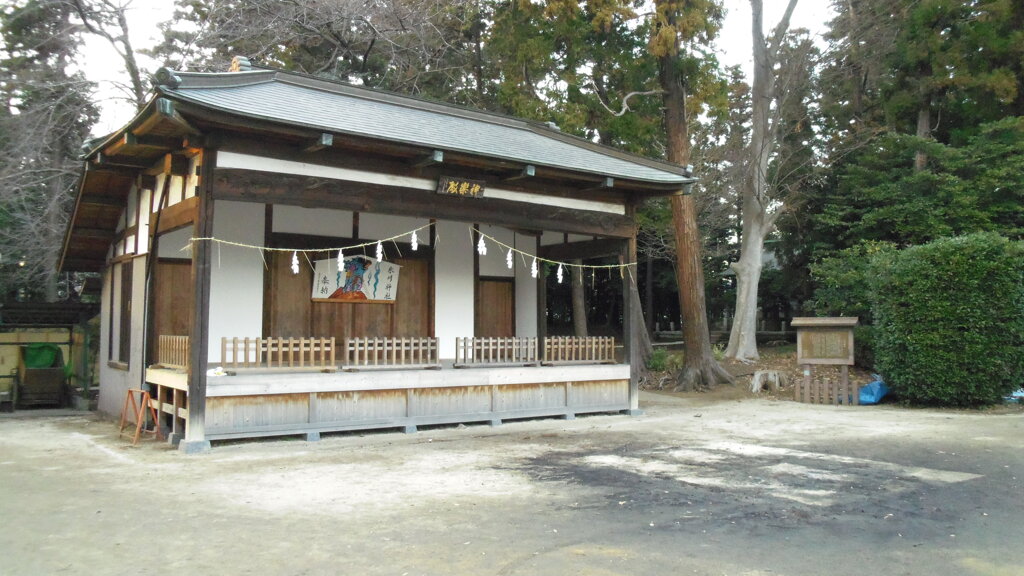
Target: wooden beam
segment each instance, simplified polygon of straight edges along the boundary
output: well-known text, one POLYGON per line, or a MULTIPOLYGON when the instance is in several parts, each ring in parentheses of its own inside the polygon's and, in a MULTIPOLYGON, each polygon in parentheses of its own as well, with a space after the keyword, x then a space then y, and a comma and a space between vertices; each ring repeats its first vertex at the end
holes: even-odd
POLYGON ((302 206, 310 208, 328 208, 344 210, 494 224, 516 229, 543 229, 598 236, 626 238, 633 234, 634 224, 630 218, 617 214, 577 210, 547 205, 533 204, 490 198, 468 198, 440 195, 421 190, 321 178, 275 174, 237 169, 218 169, 215 173, 215 193, 219 199, 302 206))
POLYGON ((83 205, 107 206, 116 207, 123 207, 125 204, 125 198, 120 198, 108 196, 86 196, 82 195, 80 203, 83 205))
POLYGON ((319 151, 332 146, 333 144, 333 135, 329 133, 322 133, 318 138, 312 141, 304 147, 302 149, 303 152, 308 154, 319 151))
POLYGON ((576 259, 590 259, 617 255, 621 253, 622 243, 621 239, 599 239, 595 240, 582 241, 549 245, 540 247, 538 255, 544 258, 559 261, 566 261, 576 259))
POLYGON ((112 230, 98 228, 76 227, 72 230, 73 236, 77 238, 102 239, 112 239, 116 233, 112 230))
POLYGON ((98 272, 102 270, 106 264, 105 260, 90 259, 84 258, 68 258, 63 261, 62 271, 93 272, 98 272))
POLYGON ((133 177, 138 174, 138 169, 121 166, 105 164, 106 165, 101 165, 94 162, 88 163, 87 170, 88 174, 93 175, 99 174, 112 175, 123 175, 133 177))
MULTIPOLYGON (((199 202, 197 197, 191 197, 166 208, 162 209, 157 234, 161 234, 193 223, 197 220, 198 206, 199 202)), ((155 229, 156 223, 156 214, 150 214, 150 223, 151 229, 155 229)))
POLYGON ((503 178, 504 181, 512 181, 519 180, 525 178, 530 178, 534 177, 536 173, 536 169, 534 165, 527 164, 518 172, 512 175, 503 178))
POLYGON ((111 156, 104 153, 99 153, 93 161, 96 164, 102 166, 114 166, 130 168, 138 170, 142 170, 149 167, 149 162, 127 158, 123 158, 115 156, 111 156))
POLYGON ((176 176, 189 176, 189 158, 179 154, 174 154, 168 153, 163 156, 163 158, 157 161, 147 168, 144 173, 153 176, 165 174, 176 176))
POLYGON ((414 161, 411 165, 416 168, 421 168, 432 165, 444 163, 444 152, 441 150, 433 150, 432 152, 414 161))
POLYGON ((152 131, 161 124, 168 123, 172 124, 184 132, 190 134, 198 134, 199 132, 186 121, 176 109, 175 103, 169 99, 165 98, 157 98, 152 112, 141 124, 134 129, 134 134, 145 135, 152 131))
POLYGON ((588 188, 582 189, 581 192, 605 191, 614 188, 614 178, 610 177, 605 177, 601 183, 595 186, 588 188))

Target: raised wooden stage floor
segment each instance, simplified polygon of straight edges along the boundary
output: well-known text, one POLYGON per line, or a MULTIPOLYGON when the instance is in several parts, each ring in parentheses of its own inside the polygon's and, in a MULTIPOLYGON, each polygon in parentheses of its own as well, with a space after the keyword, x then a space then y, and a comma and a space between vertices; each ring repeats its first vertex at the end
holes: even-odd
MULTIPOLYGON (((389 428, 400 428, 409 433, 424 425, 481 422, 496 424, 509 419, 551 416, 573 418, 576 414, 625 411, 630 409, 630 367, 626 364, 603 364, 595 365, 509 367, 424 370, 388 370, 340 372, 260 370, 238 371, 234 375, 208 376, 205 424, 206 439, 213 440, 278 435, 303 434, 314 440, 323 432, 389 428)), ((186 374, 180 370, 148 368, 147 381, 163 389, 187 390, 186 374)))

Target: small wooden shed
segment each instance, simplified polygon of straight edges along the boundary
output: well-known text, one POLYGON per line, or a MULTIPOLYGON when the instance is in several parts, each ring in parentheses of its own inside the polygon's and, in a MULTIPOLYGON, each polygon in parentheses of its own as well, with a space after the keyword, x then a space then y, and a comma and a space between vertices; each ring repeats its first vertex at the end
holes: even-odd
POLYGON ((160 70, 152 99, 127 126, 90 146, 61 260, 61 270, 103 272, 101 410, 117 415, 127 389, 148 386, 174 441, 189 451, 206 449, 210 440, 280 434, 306 434, 311 440, 328 431, 464 422, 637 410, 637 389, 627 328, 624 356, 616 357, 611 339, 554 339, 545 334, 544 266, 568 277, 573 259, 618 255, 626 295, 634 289, 635 207, 649 197, 679 193, 693 181, 680 167, 631 155, 565 134, 553 126, 372 90, 274 69, 241 68, 223 74, 160 70))

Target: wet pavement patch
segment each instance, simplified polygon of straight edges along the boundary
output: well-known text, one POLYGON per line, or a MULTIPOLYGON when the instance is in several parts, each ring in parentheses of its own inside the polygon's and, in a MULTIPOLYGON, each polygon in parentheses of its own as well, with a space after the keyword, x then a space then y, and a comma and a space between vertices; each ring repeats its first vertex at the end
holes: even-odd
POLYGON ((589 447, 583 450, 553 451, 523 460, 512 466, 537 481, 564 483, 601 495, 598 499, 578 503, 583 508, 603 507, 621 515, 649 518, 650 527, 672 528, 685 525, 719 529, 726 525, 757 530, 831 526, 841 532, 852 525, 902 537, 912 533, 922 537, 921 530, 939 535, 958 515, 942 504, 963 490, 962 485, 983 477, 974 474, 896 464, 808 450, 716 442, 680 448, 632 443, 612 448, 589 447))

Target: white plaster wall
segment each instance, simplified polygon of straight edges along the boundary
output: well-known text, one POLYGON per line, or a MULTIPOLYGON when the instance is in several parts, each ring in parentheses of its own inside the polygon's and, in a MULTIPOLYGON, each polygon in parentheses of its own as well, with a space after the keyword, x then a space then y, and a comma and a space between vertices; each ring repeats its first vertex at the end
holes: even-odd
POLYGON ((128 226, 135 226, 137 218, 138 196, 140 191, 137 187, 133 186, 127 198, 126 217, 128 226))
MULTIPOLYGON (((100 353, 99 360, 100 390, 98 400, 98 411, 112 417, 119 417, 128 389, 141 387, 143 371, 143 333, 144 305, 132 305, 130 358, 128 370, 111 368, 108 363, 110 356, 110 335, 111 321, 110 296, 113 289, 112 276, 109 267, 105 274, 101 299, 100 353)), ((145 257, 135 258, 133 265, 133 300, 137 303, 142 301, 145 279, 145 257)), ((119 340, 115 338, 113 343, 117 347, 119 340)), ((120 323, 115 320, 115 326, 120 323)))
POLYGON ((165 174, 158 174, 156 177, 156 183, 153 191, 154 201, 149 204, 149 209, 154 214, 160 210, 159 202, 166 202, 169 200, 170 190, 166 193, 168 197, 160 198, 164 193, 164 182, 169 177, 165 174))
MULTIPOLYGON (((221 337, 260 337, 262 332, 264 262, 259 250, 215 243, 212 247, 211 260, 211 284, 209 326, 209 362, 221 362, 221 337)), ((217 201, 214 208, 213 234, 215 238, 256 246, 263 246, 265 213, 264 204, 241 202, 217 201)))
POLYGON ((185 182, 185 178, 181 176, 171 176, 168 192, 168 206, 172 206, 180 202, 184 199, 183 194, 183 183, 185 182))
MULTIPOLYGON (((566 238, 563 232, 554 232, 546 231, 542 233, 541 241, 541 245, 546 246, 556 244, 562 244, 566 238)), ((593 240, 592 236, 577 234, 568 234, 568 242, 575 242, 593 240)))
POLYGON ((150 212, 149 207, 151 203, 152 190, 144 189, 140 191, 140 202, 142 207, 141 220, 139 223, 139 241, 138 254, 146 254, 149 250, 150 220, 150 212))
MULTIPOLYGON (((360 236, 364 239, 383 239, 403 235, 395 241, 406 243, 411 242, 411 235, 407 233, 429 224, 429 219, 368 213, 360 213, 360 236)), ((425 228, 417 233, 419 244, 429 245, 430 235, 430 228, 425 228)))
POLYGON ((191 258, 191 251, 182 249, 189 246, 189 242, 192 236, 193 230, 192 225, 160 235, 157 252, 159 258, 164 258, 187 259, 191 258))
POLYGON ((196 155, 189 159, 189 172, 185 179, 185 184, 183 192, 184 199, 194 197, 200 181, 199 173, 202 165, 202 155, 196 155))
POLYGON ((439 239, 435 251, 435 335, 439 341, 439 356, 443 359, 455 359, 455 338, 460 337, 469 337, 474 335, 474 311, 473 244, 465 223, 451 222, 437 222, 437 228, 439 239))
MULTIPOLYGON (((521 337, 538 337, 537 312, 538 295, 537 286, 538 280, 532 277, 529 257, 524 264, 522 257, 517 257, 515 264, 515 299, 516 321, 516 336, 521 337)), ((515 234, 515 247, 529 254, 537 254, 537 237, 515 234)))
MULTIPOLYGON (((295 206, 275 205, 273 215, 273 232, 304 234, 333 237, 343 237, 347 238, 352 236, 352 212, 327 209, 311 209, 295 206)), ((260 233, 262 239, 262 227, 260 233)))
MULTIPOLYGON (((516 266, 522 267, 522 259, 513 252, 513 270, 508 269, 506 258, 507 249, 485 239, 487 246, 487 254, 479 257, 480 264, 479 273, 481 277, 514 277, 516 266)), ((522 249, 530 254, 535 253, 532 248, 527 249, 521 248, 516 244, 516 234, 510 230, 492 225, 481 225, 479 231, 509 246, 522 249)))

